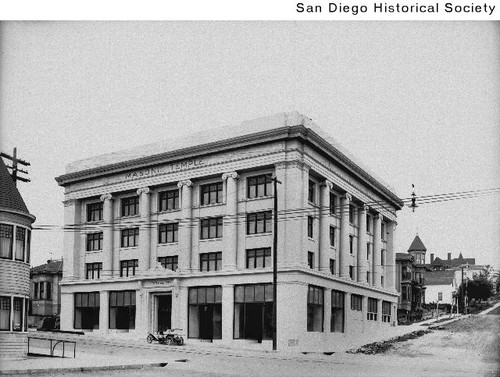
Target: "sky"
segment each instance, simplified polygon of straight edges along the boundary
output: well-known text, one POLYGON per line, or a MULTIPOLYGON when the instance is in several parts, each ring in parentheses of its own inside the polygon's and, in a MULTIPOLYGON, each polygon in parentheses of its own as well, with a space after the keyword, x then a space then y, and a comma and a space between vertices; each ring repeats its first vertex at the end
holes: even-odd
MULTIPOLYGON (((37 217, 35 225, 54 225, 53 230, 33 231, 32 266, 62 256, 63 240, 63 190, 53 178, 64 174, 66 165, 77 160, 256 118, 296 110, 306 115, 385 182, 391 185, 400 198, 410 198, 413 183, 417 196, 500 188, 500 65, 500 24, 496 22, 381 22, 231 21, 107 22, 16 22, 0 22, 0 150, 10 154, 15 146, 19 157, 30 162, 29 173, 30 183, 19 182, 18 186, 31 213, 37 217)), ((459 254, 500 270, 500 197, 499 193, 474 198, 422 204, 413 212, 408 207, 399 211, 395 242, 396 252, 406 252, 417 232, 430 253, 442 258, 459 254)))

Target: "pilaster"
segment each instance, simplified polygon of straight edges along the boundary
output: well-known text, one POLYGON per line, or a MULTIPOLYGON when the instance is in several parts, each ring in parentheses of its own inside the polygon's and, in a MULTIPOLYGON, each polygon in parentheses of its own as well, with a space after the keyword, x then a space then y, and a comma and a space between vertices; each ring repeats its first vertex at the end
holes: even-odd
POLYGON ((147 187, 137 189, 137 193, 140 197, 139 202, 140 219, 139 238, 139 270, 146 271, 150 269, 151 249, 151 238, 150 193, 150 189, 147 187))
POLYGON ((178 182, 177 186, 181 189, 181 215, 182 221, 179 227, 179 271, 188 271, 191 269, 192 247, 192 230, 193 226, 192 215, 192 184, 191 180, 184 180, 178 182))
POLYGON ((381 285, 380 279, 381 273, 381 265, 380 267, 381 261, 380 257, 381 251, 381 214, 376 214, 373 218, 374 223, 373 226, 373 237, 374 241, 373 243, 372 264, 372 275, 373 279, 372 282, 375 287, 380 287, 381 285))
POLYGON ((385 279, 386 287, 391 290, 396 290, 395 283, 396 272, 395 274, 396 265, 394 249, 394 234, 397 223, 392 221, 386 225, 387 233, 386 255, 385 264, 385 279))
POLYGON ((109 291, 101 291, 99 297, 100 301, 99 318, 99 329, 101 333, 107 333, 109 330, 109 291))
POLYGON ((238 192, 238 174, 235 172, 231 172, 222 174, 222 178, 226 183, 226 215, 224 218, 224 250, 222 254, 223 256, 223 269, 235 270, 237 265, 238 235, 238 216, 237 212, 238 192))
POLYGON ((330 242, 330 214, 329 205, 330 191, 333 187, 332 182, 325 180, 320 187, 320 205, 319 228, 319 254, 318 258, 319 264, 319 270, 322 271, 329 272, 329 261, 332 256, 330 242))
POLYGON ((349 278, 349 260, 350 256, 349 233, 349 206, 353 196, 347 193, 340 198, 340 241, 339 264, 339 276, 343 278, 349 278))
POLYGON ((103 269, 102 273, 103 277, 110 277, 118 275, 119 271, 115 271, 115 267, 113 263, 114 257, 114 232, 113 209, 113 198, 111 194, 105 194, 100 197, 100 200, 103 201, 103 222, 104 220, 103 229, 103 269))
POLYGON ((363 205, 358 208, 358 236, 357 259, 357 281, 359 282, 366 283, 367 261, 366 253, 367 251, 367 244, 366 223, 368 206, 363 205))
POLYGON ((233 324, 234 318, 233 314, 234 306, 234 285, 223 285, 222 288, 222 338, 223 342, 228 342, 232 341, 233 337, 233 324))
POLYGON ((64 253, 65 262, 64 263, 64 271, 63 275, 65 279, 71 280, 80 278, 80 262, 83 261, 82 255, 83 251, 81 247, 81 233, 80 229, 81 221, 81 203, 77 200, 67 200, 63 202, 64 204, 64 222, 65 226, 73 228, 72 231, 64 232, 64 239, 63 243, 65 252, 64 253))

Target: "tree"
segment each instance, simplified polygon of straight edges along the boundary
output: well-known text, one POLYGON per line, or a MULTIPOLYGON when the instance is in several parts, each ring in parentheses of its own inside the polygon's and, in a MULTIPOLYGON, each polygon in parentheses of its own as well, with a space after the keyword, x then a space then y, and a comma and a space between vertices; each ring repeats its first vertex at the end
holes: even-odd
POLYGON ((470 300, 473 299, 481 301, 486 300, 493 295, 493 285, 486 275, 479 275, 468 281, 461 284, 458 291, 459 303, 462 307, 464 301, 463 300, 465 293, 469 301, 470 300))

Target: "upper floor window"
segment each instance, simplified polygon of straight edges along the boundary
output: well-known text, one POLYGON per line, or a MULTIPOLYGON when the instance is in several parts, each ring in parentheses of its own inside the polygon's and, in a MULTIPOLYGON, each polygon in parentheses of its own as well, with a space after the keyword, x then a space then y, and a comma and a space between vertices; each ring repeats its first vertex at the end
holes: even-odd
POLYGON ((15 259, 19 261, 24 261, 25 253, 25 245, 26 233, 26 229, 19 226, 17 226, 16 229, 16 244, 15 259))
POLYGON ((314 234, 314 218, 312 216, 308 216, 308 236, 309 238, 313 238, 314 234))
POLYGON ((208 184, 200 186, 201 198, 201 205, 206 205, 210 204, 223 203, 223 185, 221 181, 217 183, 208 184))
POLYGON ((372 298, 368 298, 368 302, 367 319, 370 320, 377 321, 377 314, 378 310, 377 305, 377 299, 372 298))
POLYGON ((164 268, 169 269, 173 271, 176 271, 178 268, 178 256, 168 256, 166 257, 159 257, 158 260, 164 268))
POLYGON ((330 259, 329 263, 330 273, 333 275, 335 275, 335 271, 336 267, 335 261, 334 259, 330 259))
POLYGON ((251 213, 247 214, 247 234, 251 234, 266 233, 272 232, 272 211, 264 211, 266 212, 251 213))
POLYGON ((247 197, 248 199, 259 197, 268 196, 272 194, 272 182, 271 178, 267 175, 261 175, 259 176, 249 177, 247 180, 247 197))
POLYGON ((100 279, 100 276, 102 268, 102 263, 100 262, 96 262, 98 263, 87 263, 86 266, 86 279, 100 279))
POLYGON ((353 294, 351 296, 351 310, 360 311, 362 311, 362 296, 353 294))
POLYGON ((353 254, 354 250, 354 237, 353 235, 349 235, 349 246, 350 254, 353 254))
POLYGON ((170 190, 162 192, 159 193, 159 206, 158 210, 161 211, 165 211, 169 210, 178 209, 179 207, 179 190, 175 189, 174 190, 170 190))
POLYGON ((123 229, 121 232, 121 247, 125 248, 128 247, 134 247, 138 245, 139 233, 139 228, 133 228, 129 229, 123 229))
POLYGON ((349 206, 349 222, 354 225, 355 223, 356 225, 356 219, 355 215, 356 213, 355 206, 351 204, 349 206))
POLYGON ((334 214, 337 215, 338 213, 338 205, 337 203, 338 199, 336 195, 334 193, 330 192, 329 199, 329 204, 330 214, 334 214))
POLYGON ((349 275, 350 279, 354 279, 354 266, 350 265, 349 266, 349 275))
POLYGON ((137 258, 132 260, 124 260, 120 261, 120 276, 123 277, 133 276, 136 274, 136 270, 138 267, 138 262, 137 258))
POLYGON ((384 266, 385 264, 385 249, 382 249, 381 252, 381 265, 384 266))
POLYGON ((178 241, 178 228, 179 224, 177 223, 171 223, 167 224, 162 224, 159 226, 158 235, 158 243, 162 244, 165 243, 173 243, 178 241))
POLYGON ((202 239, 221 238, 223 234, 223 217, 217 217, 213 218, 205 219, 201 220, 201 231, 200 238, 202 239))
POLYGON ((372 231, 372 219, 370 215, 368 213, 366 216, 366 232, 371 233, 372 231))
POLYGON ((367 243, 366 252, 366 259, 369 260, 370 260, 371 250, 371 244, 369 243, 367 243))
POLYGON ((331 226, 330 227, 330 246, 335 247, 336 242, 336 238, 335 235, 336 231, 335 227, 331 226))
POLYGON ((39 282, 35 282, 33 283, 34 287, 34 294, 33 299, 36 300, 51 300, 52 298, 52 287, 51 282, 47 281, 43 281, 39 282))
POLYGON ((200 271, 212 271, 221 270, 222 268, 222 252, 214 252, 210 253, 206 253, 200 254, 200 271))
POLYGON ((270 267, 272 263, 271 262, 271 248, 260 248, 258 249, 251 249, 247 250, 247 260, 246 267, 249 269, 261 268, 270 267))
POLYGON ((442 301, 443 297, 443 292, 438 292, 438 301, 442 301))
POLYGON ((103 203, 101 202, 95 202, 97 203, 93 203, 87 204, 87 220, 88 222, 99 221, 103 219, 103 203))
POLYGON ((382 222, 381 223, 381 239, 384 240, 386 239, 386 223, 382 222))
POLYGON ((315 195, 316 185, 314 181, 310 180, 309 179, 308 188, 308 201, 312 203, 316 202, 315 201, 315 195))
POLYGON ((0 258, 12 259, 13 243, 13 231, 14 227, 12 225, 4 224, 0 224, 0 258))
POLYGON ((102 250, 103 235, 103 231, 99 233, 95 233, 87 234, 87 238, 86 249, 88 251, 95 251, 102 250))
POLYGON ((309 251, 308 252, 308 264, 309 268, 313 269, 314 267, 314 253, 309 251))
POLYGON ((139 196, 132 196, 134 197, 123 198, 121 201, 121 216, 124 217, 138 215, 139 213, 139 196))

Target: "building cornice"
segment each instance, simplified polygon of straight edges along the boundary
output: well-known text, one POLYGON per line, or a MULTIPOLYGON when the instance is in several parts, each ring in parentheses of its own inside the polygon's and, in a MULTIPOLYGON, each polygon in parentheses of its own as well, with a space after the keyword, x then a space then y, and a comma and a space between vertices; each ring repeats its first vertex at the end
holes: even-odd
POLYGON ((251 134, 180 149, 159 154, 152 155, 69 173, 56 177, 56 181, 60 186, 64 186, 81 181, 122 173, 127 171, 160 165, 166 163, 174 163, 181 160, 209 155, 252 146, 264 144, 275 141, 290 140, 298 140, 310 146, 325 156, 330 160, 334 160, 341 168, 352 173, 361 181, 377 189, 395 208, 401 209, 404 202, 380 182, 368 173, 335 147, 322 138, 312 130, 301 124, 291 126, 285 126, 251 134))

